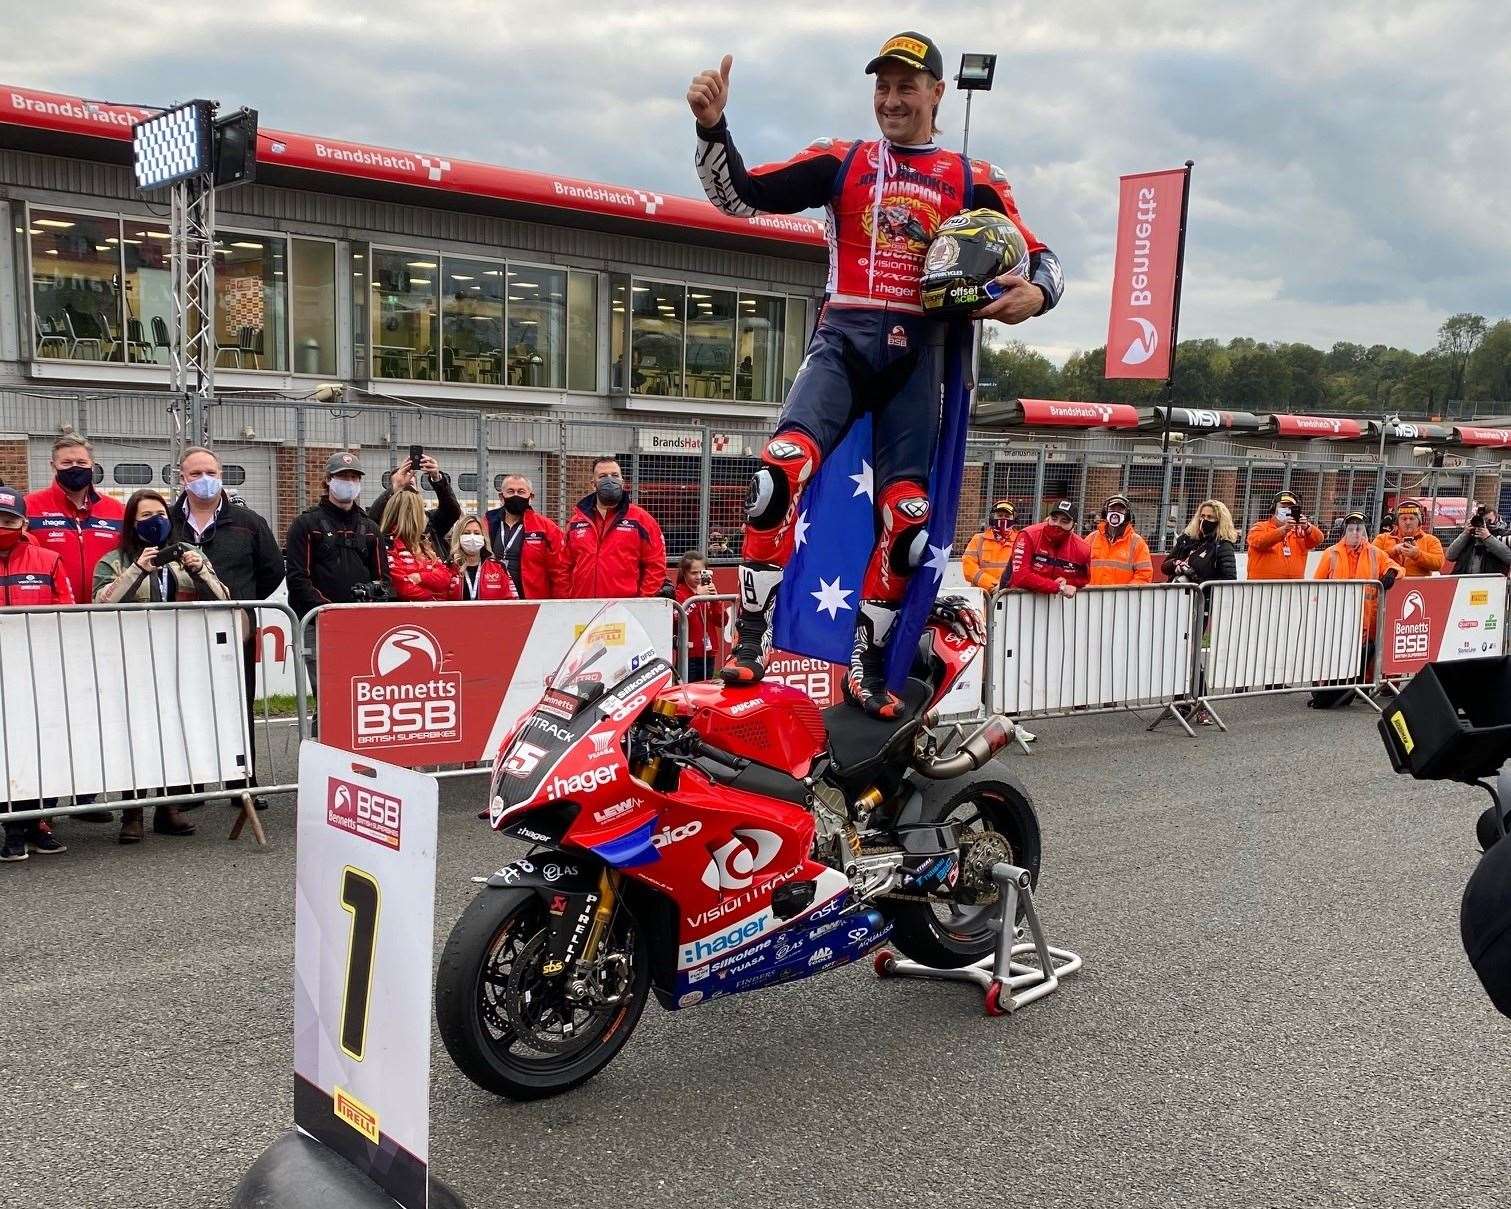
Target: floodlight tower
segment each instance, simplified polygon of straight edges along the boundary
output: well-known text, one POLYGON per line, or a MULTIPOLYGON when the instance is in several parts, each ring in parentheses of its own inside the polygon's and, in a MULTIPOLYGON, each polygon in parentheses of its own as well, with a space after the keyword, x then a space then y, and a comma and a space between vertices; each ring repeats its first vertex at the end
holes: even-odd
POLYGON ((188 445, 208 443, 208 415, 205 405, 214 401, 217 350, 215 311, 215 187, 246 183, 255 177, 257 113, 245 108, 217 121, 216 102, 199 98, 160 112, 133 125, 133 156, 138 190, 144 192, 165 188, 170 190, 170 252, 173 322, 170 337, 171 388, 176 419, 175 454, 188 445))

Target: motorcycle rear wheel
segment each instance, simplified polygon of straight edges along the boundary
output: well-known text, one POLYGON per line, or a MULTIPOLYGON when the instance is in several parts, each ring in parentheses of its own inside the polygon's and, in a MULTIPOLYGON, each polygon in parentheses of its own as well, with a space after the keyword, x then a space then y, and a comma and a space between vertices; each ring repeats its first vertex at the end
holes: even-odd
MULTIPOLYGON (((997 858, 1028 870, 1033 884, 1037 887, 1041 856, 1041 835, 1036 813, 1027 794, 1010 781, 980 778, 947 797, 941 793, 937 806, 926 810, 921 823, 953 822, 960 828, 966 849, 972 843, 989 842, 997 858), (990 833, 989 841, 974 841, 966 838, 972 833, 990 833)), ((970 904, 942 899, 913 903, 893 898, 879 904, 894 923, 892 940, 908 959, 940 970, 971 965, 994 954, 998 935, 999 902, 970 904)), ((964 874, 955 891, 957 895, 965 887, 964 874)))
POLYGON ((462 913, 446 942, 437 973, 435 997, 437 1024, 446 1049, 462 1073, 484 1090, 522 1102, 561 1094, 593 1077, 618 1054, 638 1022, 649 994, 650 972, 646 945, 628 913, 621 911, 601 944, 611 952, 622 952, 629 962, 621 1000, 593 1009, 567 1002, 559 993, 560 980, 546 980, 538 971, 551 920, 540 897, 529 889, 484 889, 462 913), (538 1041, 554 1024, 561 1027, 561 1040, 538 1041))

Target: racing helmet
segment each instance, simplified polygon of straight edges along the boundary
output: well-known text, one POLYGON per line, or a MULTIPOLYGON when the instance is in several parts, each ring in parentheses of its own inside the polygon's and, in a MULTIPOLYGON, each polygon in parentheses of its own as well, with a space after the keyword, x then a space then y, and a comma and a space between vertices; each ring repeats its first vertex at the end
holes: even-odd
POLYGON ((942 223, 927 249, 920 281, 922 306, 927 313, 942 317, 973 311, 995 300, 1002 292, 992 279, 1008 271, 1027 277, 1030 256, 1025 236, 1007 216, 990 208, 962 211, 942 223))

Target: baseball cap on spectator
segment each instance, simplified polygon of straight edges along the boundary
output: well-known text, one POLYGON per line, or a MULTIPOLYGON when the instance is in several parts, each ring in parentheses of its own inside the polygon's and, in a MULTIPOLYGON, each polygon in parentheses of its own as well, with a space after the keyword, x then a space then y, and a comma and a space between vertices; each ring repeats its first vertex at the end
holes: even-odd
POLYGON ((1399 502, 1396 507, 1395 514, 1398 517, 1404 513, 1415 513, 1420 516, 1423 510, 1421 504, 1415 500, 1407 499, 1399 502))
POLYGON ((1358 511, 1352 511, 1343 518, 1344 525, 1365 525, 1367 522, 1363 513, 1358 511))
POLYGON ((27 512, 24 496, 12 488, 0 485, 0 513, 3 513, 26 518, 27 512))
POLYGON ((1010 516, 1015 516, 1015 508, 1011 501, 1005 500, 999 500, 993 505, 992 512, 1005 512, 1010 516))
POLYGON ((1069 500, 1061 499, 1048 511, 1051 517, 1057 514, 1062 514, 1074 523, 1077 519, 1077 513, 1075 505, 1069 500))
POLYGON ((865 74, 874 74, 890 59, 913 69, 926 71, 938 79, 943 79, 944 73, 942 54, 936 45, 924 35, 909 30, 889 38, 875 57, 867 65, 865 74))
POLYGON ((354 472, 365 476, 365 471, 357 455, 350 452, 341 452, 332 455, 328 460, 325 469, 326 475, 333 475, 343 472, 354 472))
POLYGON ((1296 496, 1287 490, 1276 494, 1272 501, 1272 508, 1284 505, 1294 508, 1300 505, 1296 496))

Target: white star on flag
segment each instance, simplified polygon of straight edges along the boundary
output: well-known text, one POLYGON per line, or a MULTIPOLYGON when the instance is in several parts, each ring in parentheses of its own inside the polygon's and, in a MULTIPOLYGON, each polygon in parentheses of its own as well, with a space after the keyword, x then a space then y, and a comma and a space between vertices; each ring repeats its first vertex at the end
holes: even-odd
POLYGON ((869 462, 863 460, 861 473, 847 476, 858 485, 851 498, 857 497, 863 494, 874 503, 873 472, 872 467, 869 462))
POLYGON ((820 591, 809 593, 818 601, 816 611, 829 613, 831 619, 837 619, 837 614, 840 609, 850 611, 853 607, 846 603, 846 599, 854 591, 841 589, 838 577, 831 583, 820 578, 820 591))
POLYGON ((930 544, 928 548, 932 556, 924 565, 934 571, 936 579, 942 580, 947 568, 952 546, 948 544, 942 547, 930 544))
POLYGON ((795 548, 801 548, 805 543, 807 539, 807 531, 810 526, 807 516, 807 511, 799 514, 797 521, 795 533, 795 548))

